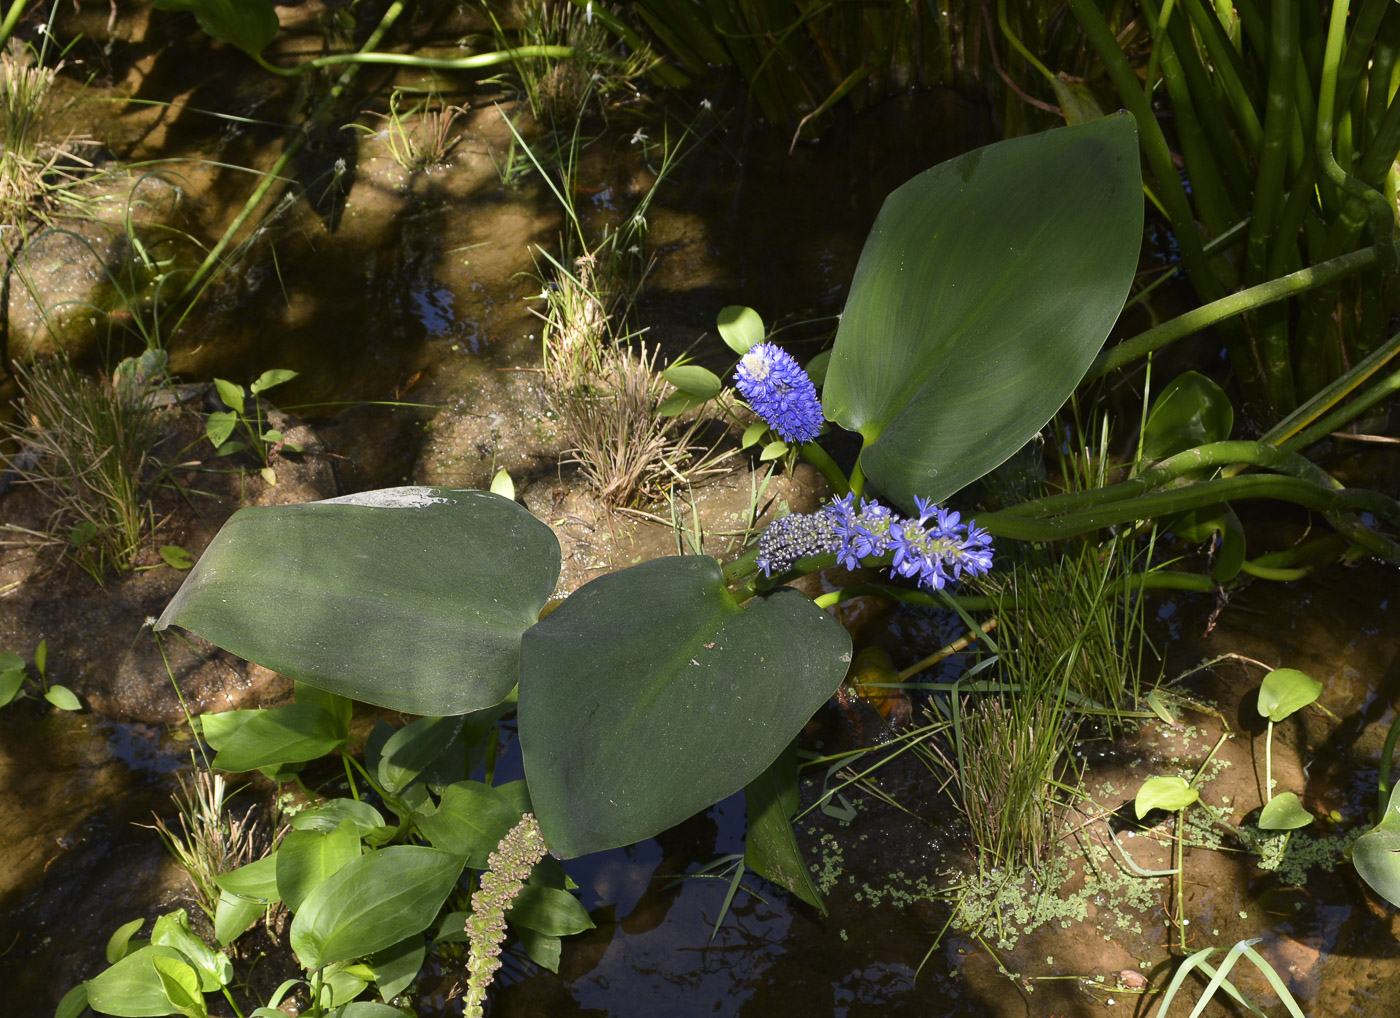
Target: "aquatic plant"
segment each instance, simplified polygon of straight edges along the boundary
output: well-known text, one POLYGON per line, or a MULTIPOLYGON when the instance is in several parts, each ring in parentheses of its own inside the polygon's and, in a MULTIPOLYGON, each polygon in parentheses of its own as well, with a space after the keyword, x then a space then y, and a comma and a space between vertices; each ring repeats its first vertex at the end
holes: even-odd
MULTIPOLYGON (((308 843, 313 859, 351 859, 311 889, 281 872, 297 854, 220 884, 232 897, 219 908, 246 928, 273 897, 295 905, 291 942, 317 985, 408 939, 415 950, 485 840, 475 818, 500 816, 491 847, 529 808, 549 849, 565 859, 647 838, 743 788, 752 814, 745 865, 818 903, 789 824, 796 785, 792 740, 848 673, 851 638, 823 609, 872 589, 912 604, 954 605, 946 581, 983 568, 988 537, 1043 543, 1250 497, 1283 498, 1329 513, 1345 543, 1397 559, 1393 540, 1378 529, 1400 520, 1400 507, 1380 495, 1344 489, 1311 462, 1266 443, 1214 440, 1173 452, 1122 482, 1052 494, 975 516, 975 531, 941 507, 1035 436, 1083 378, 1119 313, 1135 269, 1141 206, 1134 128, 1129 118, 1115 117, 982 149, 920 175, 889 198, 862 255, 819 395, 822 417, 861 436, 861 451, 847 475, 814 440, 794 450, 821 467, 849 512, 847 544, 795 559, 786 571, 762 576, 758 547, 729 562, 697 554, 644 562, 592 580, 546 613, 560 576, 560 547, 551 530, 506 496, 410 486, 301 505, 243 509, 228 521, 156 625, 181 627, 301 681, 296 705, 206 718, 203 729, 224 770, 270 769, 275 775, 348 744, 349 697, 426 716, 398 732, 370 738, 362 775, 400 817, 396 825, 344 803, 307 833, 338 841, 308 843), (474 737, 447 751, 457 731, 489 729, 515 703, 527 784, 510 795, 444 768, 466 763, 474 737), (898 566, 929 585, 855 583, 810 599, 785 581, 838 563, 887 568, 898 566), (964 541, 967 562, 930 564, 964 541), (1215 476, 1244 464, 1257 469, 1247 476, 1215 476), (415 907, 397 907, 410 887, 415 907)), ((735 354, 742 359, 763 339, 761 323, 735 354)), ((721 387, 695 372, 690 384, 704 392, 721 387)))
POLYGON ((281 430, 268 426, 264 406, 258 398, 259 394, 295 378, 299 373, 288 369, 268 369, 250 384, 246 393, 242 386, 223 379, 215 379, 214 383, 220 399, 228 409, 210 413, 206 421, 206 437, 214 447, 217 456, 226 456, 247 451, 259 462, 261 475, 268 484, 276 484, 276 473, 271 463, 283 449, 293 452, 302 451, 295 443, 288 442, 281 430))
POLYGON ((734 376, 737 389, 752 410, 784 441, 798 443, 811 441, 817 438, 823 425, 823 415, 813 382, 790 354, 771 343, 761 343, 752 348, 741 358, 734 376))
POLYGON ((162 429, 143 387, 136 391, 123 391, 107 381, 83 377, 64 356, 15 369, 21 392, 19 422, 0 424, 0 434, 14 442, 19 450, 8 465, 21 481, 31 485, 54 506, 46 540, 100 583, 108 569, 129 570, 153 526, 147 490, 152 480, 152 451, 162 429))
MULTIPOLYGON (((1334 4, 1325 22, 1321 6, 1291 2, 1226 8, 1195 2, 1142 4, 1148 38, 1118 38, 1096 3, 1070 0, 1069 6, 1122 102, 1137 120, 1154 195, 1173 227, 1186 275, 1208 308, 1223 299, 1234 307, 1216 327, 1249 401, 1276 420, 1285 417, 1381 345, 1389 327, 1386 293, 1397 262, 1394 161, 1400 154, 1400 110, 1389 87, 1395 62, 1393 32, 1386 3, 1334 4), (1171 107, 1174 137, 1170 143, 1153 106, 1159 95, 1171 107), (1134 62, 1143 42, 1151 45, 1145 84, 1134 62)), ((1189 323, 1178 322, 1120 353, 1138 356, 1189 323)))
POLYGON ((61 710, 76 711, 81 709, 81 704, 74 693, 65 685, 49 681, 47 673, 47 641, 42 639, 35 649, 32 659, 34 672, 39 680, 34 683, 23 657, 13 652, 0 651, 0 708, 28 695, 24 688, 27 682, 37 684, 44 700, 61 710))
MULTIPOLYGON (((453 131, 457 120, 467 113, 463 107, 445 105, 431 93, 410 110, 402 110, 403 90, 395 89, 390 93, 387 112, 366 111, 384 121, 383 138, 391 156, 402 169, 411 174, 444 164, 461 140, 461 134, 453 131)), ((365 125, 354 125, 362 131, 371 131, 365 125)))
POLYGON ((465 923, 469 942, 468 983, 464 998, 464 1017, 481 1018, 486 992, 501 964, 499 956, 506 932, 505 915, 519 895, 534 868, 547 853, 536 819, 526 812, 519 821, 503 838, 488 860, 488 868, 472 898, 472 910, 465 923))

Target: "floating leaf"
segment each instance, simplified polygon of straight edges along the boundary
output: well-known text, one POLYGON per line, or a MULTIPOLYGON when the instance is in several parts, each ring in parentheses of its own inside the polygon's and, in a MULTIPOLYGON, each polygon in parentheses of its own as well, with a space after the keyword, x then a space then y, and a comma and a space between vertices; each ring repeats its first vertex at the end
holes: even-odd
POLYGON ((719 563, 705 555, 659 559, 595 579, 578 590, 524 636, 518 711, 520 739, 533 807, 549 847, 566 858, 635 842, 657 833, 743 787, 766 768, 839 684, 850 661, 850 637, 833 619, 795 589, 783 588, 739 606, 725 588, 719 563))
POLYGON ((762 342, 766 331, 761 317, 752 308, 731 305, 721 309, 717 316, 717 325, 721 338, 736 354, 743 356, 754 346, 762 342))
POLYGON ((1263 808, 1259 817, 1258 826, 1264 830, 1291 830, 1304 827, 1312 822, 1313 817, 1302 805, 1297 795, 1291 792, 1283 792, 1273 797, 1263 808))
POLYGON ((1323 685, 1297 669, 1282 668, 1271 671, 1264 678, 1259 691, 1257 705, 1259 713, 1275 723, 1280 722, 1301 708, 1315 701, 1323 690, 1323 685))
POLYGON ((1137 819, 1142 819, 1151 809, 1162 809, 1173 812, 1183 809, 1199 799, 1199 791, 1179 776, 1166 777, 1156 776, 1146 780, 1140 788, 1135 799, 1135 811, 1137 819))
POLYGON ((239 655, 312 685, 403 712, 430 715, 461 714, 499 702, 517 682, 520 639, 554 590, 560 566, 559 544, 550 529, 513 501, 485 492, 408 486, 301 505, 246 508, 234 514, 207 549, 157 623, 157 630, 177 624, 239 655))
POLYGON ((1117 319, 1137 267, 1143 209, 1138 147, 1132 117, 1119 114, 1079 126, 1048 131, 987 146, 927 170, 888 196, 862 252, 836 338, 822 398, 828 418, 865 437, 860 464, 871 483, 908 511, 916 494, 939 502, 1007 459, 1048 421, 1077 385, 1117 319))

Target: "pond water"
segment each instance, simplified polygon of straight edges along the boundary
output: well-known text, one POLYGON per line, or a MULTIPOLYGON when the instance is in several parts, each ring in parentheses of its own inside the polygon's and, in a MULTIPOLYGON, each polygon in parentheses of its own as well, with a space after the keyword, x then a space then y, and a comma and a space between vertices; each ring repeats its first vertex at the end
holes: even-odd
MULTIPOLYGON (((527 119, 505 95, 474 89, 450 164, 410 177, 389 157, 379 120, 320 139, 296 172, 335 198, 331 209, 304 201, 283 205, 169 341, 174 375, 246 381, 275 366, 302 373, 276 395, 315 424, 348 491, 404 483, 484 486, 499 465, 509 468, 525 500, 572 497, 556 464, 561 440, 539 413, 537 274, 567 224, 536 174, 508 187, 495 169, 511 149, 505 115, 527 119)), ((852 792, 847 820, 816 809, 797 826, 828 891, 825 916, 751 875, 726 912, 727 881, 693 875, 716 857, 742 851, 745 811, 737 796, 649 842, 568 863, 598 929, 567 941, 558 976, 511 952, 493 998, 493 1015, 761 1015, 1060 1016, 1146 1011, 1122 974, 1160 977, 1168 961, 1169 881, 1150 879, 1131 901, 1093 891, 1083 863, 1073 862, 1053 892, 1082 896, 1080 913, 979 937, 948 924, 951 907, 931 893, 954 885, 968 854, 953 810, 928 775, 896 762, 877 777, 892 806, 867 788, 852 792)), ((1295 874, 1261 871, 1251 855, 1200 847, 1187 852, 1186 906, 1200 947, 1260 936, 1259 946, 1312 1016, 1400 1014, 1396 911, 1368 895, 1340 851, 1372 803, 1381 741, 1400 692, 1397 570, 1368 564, 1286 585, 1255 583, 1222 605, 1200 594, 1153 598, 1168 677, 1225 653, 1304 670, 1325 682, 1324 706, 1276 732, 1275 771, 1318 815, 1337 810, 1338 825, 1295 837, 1316 845, 1295 874)), ((789 155, 782 133, 754 122, 736 96, 712 96, 723 123, 690 99, 672 99, 671 124, 699 124, 691 154, 659 187, 648 212, 646 246, 658 257, 637 312, 665 360, 687 351, 719 371, 728 357, 712 333, 717 309, 747 303, 771 322, 828 320, 793 332, 798 341, 820 339, 839 310, 866 232, 885 194, 918 171, 997 137, 986 112, 948 93, 921 93, 891 101, 789 155)), ((0 712, 0 980, 11 1016, 48 1015, 65 989, 101 968, 105 938, 126 919, 192 905, 155 832, 136 826, 169 812, 172 777, 190 751, 164 724, 58 714, 23 704, 0 712)), ((299 91, 260 77, 241 55, 210 45, 184 20, 159 16, 118 26, 106 73, 74 112, 122 164, 161 159, 170 176, 112 186, 113 208, 136 192, 189 233, 212 239, 239 208, 255 181, 231 166, 271 167, 283 141, 281 129, 209 118, 197 108, 279 123, 298 117, 299 91), (172 98, 181 108, 90 103, 100 97, 172 98)), ((1249 708, 1262 671, 1236 657, 1182 681, 1181 730, 1146 722, 1125 744, 1089 751, 1091 792, 1067 857, 1100 859, 1084 846, 1106 842, 1102 813, 1119 810, 1143 775, 1203 760, 1220 732, 1233 731, 1206 799, 1256 803, 1261 730, 1249 708)), ((581 216, 589 229, 631 209, 654 181, 637 131, 660 135, 662 120, 642 107, 621 110, 583 153, 577 175, 581 216)), ((85 253, 57 234, 36 247, 37 294, 15 295, 16 328, 59 299, 113 300, 74 272, 85 253)), ((862 639, 890 646, 899 667, 942 645, 957 625, 928 611, 877 611, 862 639)), ((97 355, 124 341, 118 326, 72 325, 68 339, 97 355)), ((442 996, 449 974, 427 971, 420 1013, 459 1014, 442 996)), ((1165 868, 1164 847, 1146 836, 1130 840, 1139 867, 1165 868)), ((809 742, 849 739, 834 709, 809 732, 809 742)), ((637 554, 662 554, 673 539, 666 527, 636 538, 637 554)), ((1280 1014, 1264 980, 1241 974, 1239 988, 1280 1014)), ((425 26, 425 45, 453 46, 461 25, 425 26)), ((361 107, 388 83, 367 73, 359 82, 361 107)), ((497 779, 519 777, 518 755, 508 745, 497 779)), ((1000 898, 1008 918, 1028 893, 1006 885, 1000 898)), ((814 476, 795 481, 791 498, 812 497, 814 476)), ((119 624, 127 641, 141 612, 119 624)), ((437 82, 448 100, 462 84, 437 82)), ((194 259, 174 241, 171 257, 194 259)))

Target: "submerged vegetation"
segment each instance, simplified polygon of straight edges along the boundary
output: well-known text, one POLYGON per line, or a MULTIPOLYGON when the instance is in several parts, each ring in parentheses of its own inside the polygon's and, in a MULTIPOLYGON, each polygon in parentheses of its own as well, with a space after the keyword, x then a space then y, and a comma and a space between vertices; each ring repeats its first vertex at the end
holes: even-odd
MULTIPOLYGON (((1247 784, 1243 733, 1185 682, 1163 682, 1168 648, 1148 638, 1156 592, 1216 598, 1216 615, 1249 583, 1286 583, 1369 559, 1400 566, 1400 503, 1385 483, 1342 471, 1337 443, 1393 443, 1399 11, 1365 0, 1354 12, 1182 4, 358 3, 311 19, 264 1, 154 0, 151 25, 208 36, 271 94, 282 78, 300 82, 283 122, 181 108, 278 139, 228 216, 176 222, 176 201, 156 204, 142 186, 182 193, 185 178, 142 168, 109 244, 88 239, 72 138, 56 141, 46 123, 62 64, 50 47, 63 6, 12 0, 0 27, 0 212, 16 239, 7 244, 6 301, 16 280, 39 308, 32 330, 3 311, 15 416, 3 428, 8 486, 17 481, 48 499, 53 515, 26 536, 49 547, 51 563, 121 583, 137 568, 194 567, 149 624, 158 642, 180 630, 287 677, 292 700, 194 715, 171 667, 194 775, 156 828, 192 884, 193 915, 172 906, 119 927, 56 1012, 209 1015, 217 993, 236 1012, 378 1017, 434 1006, 482 1014, 505 957, 559 973, 567 939, 605 920, 588 912, 566 863, 656 837, 742 791, 748 819, 743 851, 703 868, 729 875, 717 931, 744 887, 823 911, 861 907, 940 908, 944 931, 910 949, 930 958, 950 929, 984 949, 1025 990, 1041 978, 1010 960, 1023 938, 1074 925, 1140 959, 1088 993, 1159 993, 1163 1015, 1191 980, 1247 1003, 1257 988, 1240 975, 1242 958, 1293 1015, 1292 988, 1255 945, 1272 927, 1192 928, 1201 900, 1189 874, 1229 852, 1285 883, 1335 865, 1400 908, 1395 721, 1381 750, 1375 813, 1344 817, 1308 795, 1299 749, 1277 768, 1275 727, 1321 714, 1328 686, 1285 664, 1268 664, 1250 714, 1233 724, 1259 728, 1257 795, 1247 784), (432 234, 440 205, 535 199, 536 364, 479 359, 521 373, 555 446, 547 463, 501 469, 481 432, 491 491, 407 475, 404 484, 281 505, 282 466, 306 456, 261 394, 299 391, 336 365, 304 362, 304 350, 264 337, 256 366, 225 358, 218 329, 333 310, 305 294, 311 258, 279 254, 347 244, 346 217, 389 218, 428 266, 391 301, 449 318, 433 272, 488 241, 451 247, 432 234), (761 118, 798 142, 915 85, 954 86, 997 110, 1005 139, 928 168, 886 196, 853 272, 838 325, 771 328, 741 294, 700 293, 711 335, 653 331, 645 298, 667 253, 651 226, 675 205, 691 159, 730 158, 726 125, 761 118), (190 478, 220 472, 244 501, 195 561, 161 543, 151 492, 169 485, 197 519, 212 503, 190 478), (662 559, 639 544, 568 578, 565 525, 612 530, 670 506, 677 549, 662 559), (869 804, 939 832, 908 866, 857 881, 869 804), (106 290, 46 303, 35 274, 49 243, 84 250, 106 290), (449 190, 459 163, 492 130, 508 145, 501 194, 449 190), (886 646, 854 621, 870 605, 950 635, 931 646, 886 646), (741 519, 702 523, 697 507, 709 481, 741 478, 751 497, 741 519), (358 145, 373 145, 410 178, 388 199, 368 196, 358 145), (663 90, 716 80, 732 69, 743 109, 663 90), (601 527, 559 508, 575 481, 600 508, 601 527), (227 774, 251 774, 262 803, 235 806, 227 774), (737 525, 724 558, 704 554, 706 529, 737 525), (254 962, 271 955, 284 979, 259 983, 254 962), (197 440, 154 450, 193 417, 197 440), (170 374, 212 363, 192 392, 170 374)), ((43 642, 32 665, 0 654, 0 704, 36 684, 58 708, 82 707, 69 687, 49 681, 43 642)), ((382 396, 400 393, 452 359, 438 351, 414 360, 374 335, 375 364, 412 365, 382 396)))

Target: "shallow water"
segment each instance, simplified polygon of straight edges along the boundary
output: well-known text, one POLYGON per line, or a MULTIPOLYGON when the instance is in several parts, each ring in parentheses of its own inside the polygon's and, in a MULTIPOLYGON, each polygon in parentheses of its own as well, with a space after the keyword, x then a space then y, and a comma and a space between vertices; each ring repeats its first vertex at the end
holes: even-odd
MULTIPOLYGON (((190 378, 250 379, 269 367, 293 367, 303 376, 275 394, 317 422, 347 487, 460 482, 507 462, 521 484, 550 471, 516 463, 503 407, 537 398, 525 369, 538 363, 538 321, 529 312, 539 249, 557 250, 560 212, 537 178, 507 189, 494 169, 510 138, 488 94, 474 95, 466 139, 449 166, 406 181, 375 135, 346 132, 334 145, 355 141, 347 179, 320 178, 344 191, 333 216, 304 202, 288 206, 216 285, 199 315, 172 337, 172 371, 190 378), (463 419, 486 421, 466 443, 451 430, 463 419), (342 404, 372 400, 425 404, 416 408, 342 404)), ((676 877, 743 847, 743 802, 738 796, 648 843, 568 863, 599 929, 567 942, 558 977, 510 955, 492 1011, 496 1014, 950 1016, 1089 1015, 1137 1007, 1136 997, 1108 989, 1124 968, 1158 973, 1167 957, 1162 905, 1142 910, 1139 934, 1108 924, 1109 900, 1067 930, 1055 925, 1002 950, 951 930, 932 948, 950 912, 919 889, 965 854, 954 816, 925 777, 892 768, 883 779, 915 818, 863 796, 848 824, 817 812, 801 827, 813 859, 833 878, 825 917, 750 875, 714 936, 726 892, 723 880, 676 877), (870 902, 894 888, 902 904, 870 902)), ((727 356, 713 336, 714 313, 727 303, 751 304, 770 322, 838 314, 862 241, 884 195, 912 174, 994 137, 985 113, 944 92, 894 100, 789 156, 785 138, 735 110, 661 188, 648 216, 647 244, 659 257, 638 314, 668 358, 688 348, 718 370, 727 356)), ((133 826, 168 808, 169 777, 188 751, 156 729, 21 707, 0 711, 0 846, 0 975, 13 1015, 47 1015, 68 986, 99 969, 106 936, 125 920, 189 902, 156 834, 133 826)), ((1278 732, 1280 780, 1303 779, 1307 806, 1359 824, 1373 796, 1378 750, 1400 686, 1395 570, 1370 565, 1288 585, 1255 584, 1235 596, 1202 639, 1214 602, 1180 595, 1154 601, 1175 673, 1225 651, 1306 670, 1327 684, 1324 701, 1341 721, 1311 714, 1278 732)), ((1255 935, 1311 1014, 1397 1014, 1395 910, 1369 899, 1347 863, 1292 890, 1240 857, 1197 849, 1188 854, 1188 906, 1203 946, 1255 935)), ((276 121, 292 115, 297 97, 254 75, 237 53, 199 51, 174 21, 160 21, 155 58, 116 49, 113 93, 167 97, 276 121)), ((279 151, 280 133, 180 112, 116 108, 104 133, 119 160, 192 155, 266 167, 279 151)), ((629 207, 649 179, 631 139, 635 124, 622 119, 586 153, 579 176, 588 222, 629 207)), ((1247 794, 1259 727, 1246 708, 1259 672, 1231 663, 1183 685, 1214 700, 1237 736, 1231 797, 1247 794)), ((243 201, 249 178, 206 165, 183 165, 179 185, 184 228, 212 237, 243 201)), ((857 626, 862 642, 887 646, 902 666, 943 644, 958 626, 927 611, 874 612, 857 626)), ((1159 752, 1146 728, 1138 744, 1101 758, 1105 772, 1159 752)), ((302 178, 324 173, 342 147, 329 146, 302 178)), ((432 973, 425 980, 424 1014, 455 1013, 435 1003, 432 973)), ((831 322, 796 331, 796 340, 820 338, 831 322)), ((1241 983, 1271 1002, 1259 979, 1241 983)), ((500 778, 519 776, 508 754, 500 778)))

